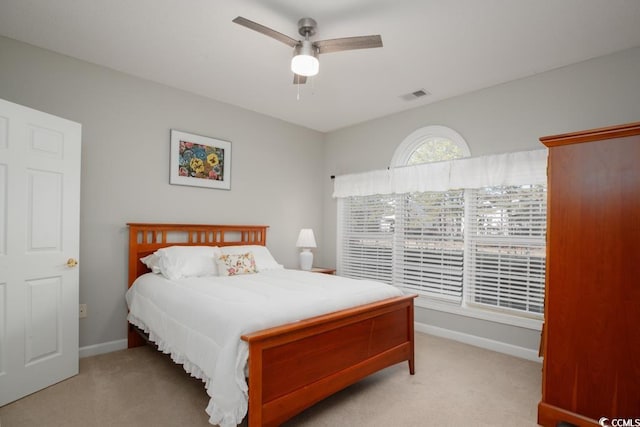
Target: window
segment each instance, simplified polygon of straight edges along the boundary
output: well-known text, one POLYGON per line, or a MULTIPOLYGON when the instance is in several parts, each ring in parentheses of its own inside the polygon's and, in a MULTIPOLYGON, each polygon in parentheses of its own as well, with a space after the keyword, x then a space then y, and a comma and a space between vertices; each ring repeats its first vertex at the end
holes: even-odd
POLYGON ((433 192, 421 192, 396 195, 357 196, 340 199, 339 235, 340 249, 338 268, 339 274, 349 277, 373 279, 396 285, 432 301, 480 310, 505 313, 512 316, 542 319, 544 303, 546 210, 546 187, 541 184, 433 192))
POLYGON ((460 303, 462 298, 462 292, 464 240, 463 236, 464 194, 462 190, 443 192, 429 192, 413 193, 402 195, 396 211, 398 218, 394 239, 394 284, 429 297, 460 303))
POLYGON ((339 225, 341 238, 338 257, 340 274, 347 277, 372 279, 392 284, 392 244, 394 231, 396 198, 392 195, 374 196, 350 197, 339 204, 339 225))
POLYGON ((426 140, 423 136, 412 140, 413 149, 403 142, 394 156, 395 160, 404 159, 406 167, 345 177, 336 193, 339 200, 338 240, 340 244, 337 272, 348 277, 378 279, 420 295, 419 305, 526 327, 538 328, 544 309, 546 210, 546 151, 542 150, 449 161, 411 166, 408 161, 449 155, 454 151, 428 149, 438 146, 439 139, 431 136, 426 140), (350 192, 363 190, 395 193, 349 196, 350 192))
POLYGON ((469 230, 468 235, 466 279, 467 288, 466 301, 469 305, 477 305, 530 315, 541 315, 543 311, 545 273, 546 197, 546 187, 541 185, 524 185, 522 186, 496 187, 469 190, 469 230))
POLYGON ((434 125, 422 128, 415 131, 405 138, 396 150, 391 162, 392 167, 411 165, 447 160, 451 160, 470 156, 470 151, 468 145, 459 133, 447 127, 434 125))

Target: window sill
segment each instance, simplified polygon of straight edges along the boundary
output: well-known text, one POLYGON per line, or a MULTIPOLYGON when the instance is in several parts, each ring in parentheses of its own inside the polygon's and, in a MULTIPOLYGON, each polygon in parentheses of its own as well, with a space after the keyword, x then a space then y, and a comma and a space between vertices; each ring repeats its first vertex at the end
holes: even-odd
POLYGON ((447 303, 433 300, 423 296, 419 296, 415 301, 415 306, 449 313, 503 324, 534 330, 541 331, 543 320, 539 319, 525 318, 492 311, 478 309, 473 307, 452 305, 447 303))

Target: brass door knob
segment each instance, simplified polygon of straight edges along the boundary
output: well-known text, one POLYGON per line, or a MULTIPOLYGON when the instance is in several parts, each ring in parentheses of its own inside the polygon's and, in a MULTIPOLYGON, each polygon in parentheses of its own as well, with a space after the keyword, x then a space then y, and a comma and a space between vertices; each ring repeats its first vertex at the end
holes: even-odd
POLYGON ((74 267, 79 264, 77 260, 73 258, 69 258, 66 263, 67 267, 74 267))

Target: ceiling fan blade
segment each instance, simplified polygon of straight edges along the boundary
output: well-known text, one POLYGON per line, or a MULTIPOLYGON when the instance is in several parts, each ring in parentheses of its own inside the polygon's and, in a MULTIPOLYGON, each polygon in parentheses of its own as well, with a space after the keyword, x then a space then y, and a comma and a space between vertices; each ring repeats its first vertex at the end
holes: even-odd
POLYGON ((306 84, 307 77, 302 75, 294 74, 294 77, 293 84, 306 84))
POLYGON ((260 24, 239 16, 231 21, 237 24, 241 25, 258 32, 275 39, 294 48, 299 42, 299 41, 279 32, 260 24))
POLYGON ((323 40, 314 42, 313 45, 318 49, 320 54, 359 49, 376 48, 383 46, 381 36, 379 35, 372 35, 368 36, 361 36, 323 40))

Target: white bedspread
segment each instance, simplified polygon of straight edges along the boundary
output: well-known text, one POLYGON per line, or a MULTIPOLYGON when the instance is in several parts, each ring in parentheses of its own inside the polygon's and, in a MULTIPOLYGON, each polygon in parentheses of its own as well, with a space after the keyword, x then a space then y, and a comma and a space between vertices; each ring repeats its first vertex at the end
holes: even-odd
POLYGON ((248 356, 248 344, 239 338, 243 334, 403 294, 398 288, 378 282, 349 279, 331 275, 281 269, 246 275, 226 277, 201 277, 171 281, 158 274, 146 274, 138 278, 125 296, 130 310, 128 321, 147 332, 162 352, 169 353, 174 361, 184 365, 184 369, 193 376, 203 380, 208 393, 211 398, 206 410, 210 417, 210 423, 226 427, 239 424, 247 413, 248 389, 244 374, 248 356))

